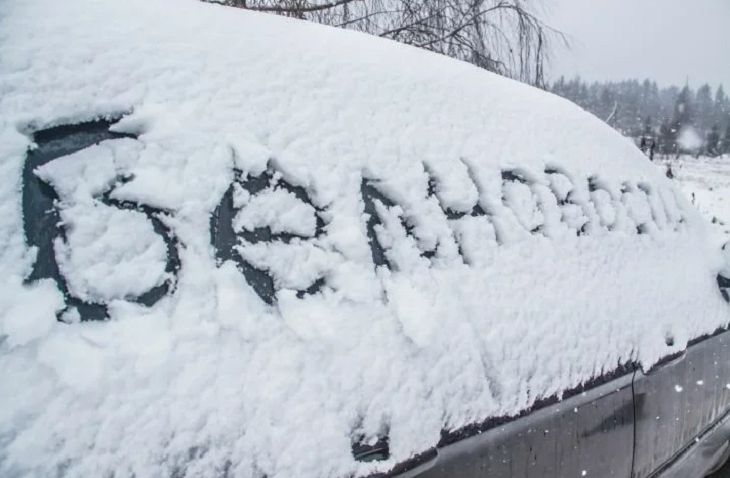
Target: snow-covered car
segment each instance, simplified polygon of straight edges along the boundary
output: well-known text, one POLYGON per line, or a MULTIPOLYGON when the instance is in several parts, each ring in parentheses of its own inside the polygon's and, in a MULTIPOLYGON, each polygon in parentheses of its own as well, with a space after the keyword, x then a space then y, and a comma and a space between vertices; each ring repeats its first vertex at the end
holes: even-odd
POLYGON ((633 144, 575 105, 547 93, 442 56, 349 31, 188 0, 33 0, 1 3, 0 12, 0 334, 0 476, 280 477, 418 476, 423 477, 597 477, 702 476, 724 461, 730 432, 730 348, 728 295, 730 262, 697 213, 677 189, 633 144))

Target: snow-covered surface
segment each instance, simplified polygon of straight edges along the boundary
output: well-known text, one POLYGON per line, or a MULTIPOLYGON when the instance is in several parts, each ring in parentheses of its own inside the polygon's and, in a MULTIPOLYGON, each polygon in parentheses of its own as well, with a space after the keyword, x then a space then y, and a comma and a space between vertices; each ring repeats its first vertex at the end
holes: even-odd
POLYGON ((154 232, 152 225, 142 212, 118 209, 99 202, 95 197, 116 181, 120 170, 128 169, 132 160, 139 154, 139 145, 134 141, 126 139, 102 143, 50 162, 37 169, 35 174, 53 187, 59 197, 60 219, 66 229, 66 240, 56 239, 54 246, 59 268, 67 281, 70 292, 76 297, 88 302, 100 302, 137 296, 161 284, 166 278, 167 249, 163 239, 154 232))
POLYGON ((730 240, 730 156, 726 155, 717 158, 703 157, 682 156, 677 160, 670 160, 675 178, 680 184, 680 188, 684 191, 687 197, 711 224, 711 229, 715 238, 721 242, 730 240))
POLYGON ((237 231, 244 229, 251 231, 261 227, 270 227, 272 234, 287 233, 309 237, 314 236, 316 229, 316 223, 315 208, 301 201, 292 193, 283 189, 268 188, 263 192, 250 197, 249 193, 238 186, 234 198, 234 207, 240 209, 233 222, 233 228, 237 231))
POLYGON ((521 411, 539 399, 572 387, 634 358, 646 366, 728 321, 728 309, 714 283, 722 258, 701 217, 653 164, 626 139, 567 101, 444 57, 356 33, 185 0, 103 1, 0 0, 0 376, 0 476, 209 476, 328 477, 384 470, 437 443, 442 430, 521 411), (37 173, 52 183, 68 206, 66 221, 80 233, 57 251, 73 293, 107 302, 110 321, 57 323, 65 301, 53 280, 24 284, 36 256, 23 236, 21 169, 35 130, 108 116, 125 116, 114 129, 137 135, 54 161, 37 173), (294 240, 237 244, 237 253, 273 277, 278 294, 272 306, 261 300, 232 261, 217 262, 210 235, 210 217, 235 178, 259 175, 268 168, 307 192, 313 205, 274 190, 236 197, 236 227, 296 232, 294 240), (102 207, 92 199, 113 180, 111 175, 130 179, 112 190, 114 198, 159 208, 179 244, 180 267, 169 295, 148 308, 127 298, 165 279, 161 241, 134 211, 76 215, 72 207, 102 207), (390 201, 371 199, 379 219, 373 229, 392 268, 374 266, 361 187, 364 176, 390 201), (391 459, 380 463, 356 463, 350 452, 352 438, 389 434, 391 459), (325 221, 322 233, 312 237, 312 210, 325 221), (315 294, 296 293, 320 277, 325 285, 315 294), (130 232, 114 239, 117 226, 130 232), (96 164, 80 166, 92 154, 96 164))

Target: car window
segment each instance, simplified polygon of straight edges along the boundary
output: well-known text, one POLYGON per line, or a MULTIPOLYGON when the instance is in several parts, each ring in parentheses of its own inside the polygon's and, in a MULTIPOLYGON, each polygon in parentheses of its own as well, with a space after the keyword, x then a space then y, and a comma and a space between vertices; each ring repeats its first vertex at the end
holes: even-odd
POLYGON ((133 137, 110 132, 107 120, 77 125, 57 127, 35 134, 36 148, 29 152, 23 173, 23 205, 25 236, 28 244, 36 248, 36 259, 28 281, 44 278, 53 279, 66 298, 67 307, 59 317, 66 321, 104 319, 107 314, 106 307, 110 301, 121 299, 147 306, 152 305, 174 288, 175 275, 180 266, 176 239, 164 221, 165 212, 149 206, 119 200, 114 197, 114 189, 128 180, 120 171, 125 149, 133 146, 133 137), (115 267, 122 262, 126 268, 115 267))
MULTIPOLYGON (((30 281, 46 277, 55 279, 70 305, 64 314, 84 320, 104 318, 109 301, 122 299, 150 306, 174 289, 176 273, 180 266, 177 240, 164 221, 169 212, 148 205, 115 198, 115 189, 132 179, 124 174, 139 145, 133 136, 109 132, 110 121, 58 127, 36 133, 37 148, 30 152, 25 166, 23 197, 26 238, 38 251, 30 281), (104 272, 104 255, 122 255, 140 275, 128 291, 112 286, 121 280, 111 266, 104 272), (132 246, 114 240, 115 230, 137 231, 132 246)), ((425 165, 424 202, 431 201, 440 212, 446 225, 447 235, 428 237, 417 217, 409 216, 396 200, 389 198, 380 180, 364 178, 359 191, 364 214, 364 226, 374 266, 403 271, 419 263, 427 267, 442 252, 454 247, 458 258, 466 264, 483 263, 494 248, 530 236, 558 237, 565 233, 580 236, 620 232, 641 234, 680 226, 682 218, 672 194, 655 189, 651 184, 625 181, 619 192, 594 175, 581 184, 566 172, 549 168, 540 174, 516 170, 501 170, 501 207, 512 220, 498 219, 493 209, 479 200, 456 211, 443 203, 450 201, 440 194, 441 180, 425 165)), ((332 252, 321 240, 327 235, 323 209, 314 204, 307 190, 286 180, 282 173, 271 167, 257 175, 234 171, 234 179, 210 217, 211 242, 218 262, 233 261, 262 302, 273 304, 280 289, 294 290, 299 297, 320 292, 325 285, 332 252)), ((468 180, 473 181, 474 172, 466 168, 468 180)))

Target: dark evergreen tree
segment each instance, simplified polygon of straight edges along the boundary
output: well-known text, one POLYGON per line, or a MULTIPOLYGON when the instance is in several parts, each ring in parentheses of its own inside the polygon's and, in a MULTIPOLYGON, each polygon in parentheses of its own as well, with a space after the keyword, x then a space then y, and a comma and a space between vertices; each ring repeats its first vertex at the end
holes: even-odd
POLYGON ((699 131, 708 131, 716 122, 714 117, 715 113, 715 102, 714 102, 711 88, 709 84, 703 84, 697 91, 695 103, 695 107, 696 121, 694 125, 699 131))
POLYGON ((650 115, 645 117, 642 133, 645 136, 650 137, 654 136, 653 123, 652 118, 650 115))
POLYGON ((680 92, 675 103, 674 111, 672 121, 672 127, 677 133, 684 127, 693 125, 693 113, 694 115, 692 93, 688 85, 686 85, 680 92))
POLYGON ((716 91, 714 102, 713 123, 722 124, 730 120, 728 116, 730 113, 730 101, 724 91, 723 85, 719 85, 716 91))
MULTIPOLYGON (((635 138, 638 146, 650 128, 657 146, 656 150, 661 154, 677 153, 677 139, 683 128, 691 126, 699 138, 710 139, 713 125, 717 125, 717 132, 724 132, 730 121, 730 100, 721 85, 714 92, 709 85, 703 85, 695 92, 687 85, 681 89, 675 86, 659 88, 655 82, 647 79, 643 81, 629 80, 614 82, 595 82, 588 84, 579 77, 568 80, 561 76, 551 88, 554 93, 567 98, 610 124, 622 134, 635 138), (647 129, 647 122, 653 123, 647 129)), ((720 148, 724 146, 724 135, 721 135, 720 148)))
POLYGON ((660 126, 658 138, 658 150, 660 154, 667 155, 675 153, 676 151, 675 135, 672 131, 672 127, 668 121, 664 121, 660 126))
POLYGON ((709 133, 707 134, 705 142, 705 152, 708 156, 715 157, 720 154, 720 138, 719 129, 718 125, 713 125, 709 133))
POLYGON ((721 149, 721 154, 725 154, 730 155, 730 118, 727 118, 727 125, 722 144, 721 149))

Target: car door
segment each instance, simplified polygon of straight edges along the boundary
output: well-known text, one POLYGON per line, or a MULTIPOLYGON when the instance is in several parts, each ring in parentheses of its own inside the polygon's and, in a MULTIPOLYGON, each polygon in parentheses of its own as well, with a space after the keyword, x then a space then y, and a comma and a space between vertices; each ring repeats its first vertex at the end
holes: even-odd
POLYGON ((423 478, 519 478, 576 477, 629 477, 631 473, 634 434, 632 381, 634 373, 626 370, 623 375, 591 389, 580 391, 571 397, 534 411, 527 415, 441 447, 428 470, 422 473, 399 475, 423 478))
POLYGON ((636 431, 633 478, 653 476, 663 471, 691 445, 730 410, 730 333, 725 332, 693 341, 684 353, 667 360, 645 373, 637 371, 634 384, 636 411, 636 431))

